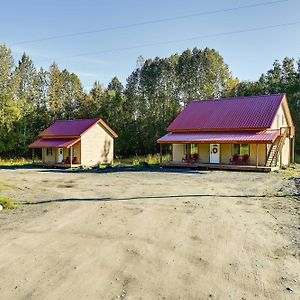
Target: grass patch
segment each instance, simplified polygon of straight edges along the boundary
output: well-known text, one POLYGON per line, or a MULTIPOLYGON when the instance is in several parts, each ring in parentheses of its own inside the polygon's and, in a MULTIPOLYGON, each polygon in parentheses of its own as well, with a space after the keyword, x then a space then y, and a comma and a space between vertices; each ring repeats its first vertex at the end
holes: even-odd
POLYGON ((27 159, 23 158, 19 158, 5 159, 1 159, 0 157, 0 167, 21 167, 28 166, 32 165, 32 160, 27 159))
POLYGON ((2 195, 0 195, 0 205, 2 205, 4 209, 13 209, 17 208, 17 205, 15 205, 13 200, 10 198, 6 197, 2 195))
MULTIPOLYGON (((156 167, 154 166, 159 166, 160 162, 160 155, 158 154, 153 154, 155 155, 148 154, 150 155, 142 156, 137 156, 126 158, 116 158, 114 161, 113 166, 124 165, 128 165, 133 166, 135 167, 144 166, 145 163, 151 166, 156 167)), ((171 160, 171 156, 169 155, 163 155, 162 158, 162 162, 167 162, 171 160)))
POLYGON ((294 164, 292 164, 289 168, 280 170, 280 172, 282 175, 284 179, 290 179, 299 178, 300 176, 300 165, 296 163, 294 164))

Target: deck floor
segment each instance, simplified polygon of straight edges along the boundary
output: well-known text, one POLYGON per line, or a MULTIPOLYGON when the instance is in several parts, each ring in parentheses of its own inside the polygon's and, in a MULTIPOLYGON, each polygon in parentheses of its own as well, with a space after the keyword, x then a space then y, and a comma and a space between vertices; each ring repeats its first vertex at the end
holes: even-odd
POLYGON ((63 168, 79 167, 82 165, 80 164, 72 164, 72 167, 71 164, 63 164, 61 163, 49 164, 41 162, 36 162, 38 163, 34 163, 35 165, 48 167, 63 168))
POLYGON ((264 166, 243 165, 225 164, 213 164, 197 163, 193 163, 169 162, 165 162, 167 163, 162 163, 161 166, 166 167, 187 168, 205 169, 207 170, 211 169, 218 170, 235 170, 248 171, 265 172, 269 172, 277 168, 266 167, 264 166))

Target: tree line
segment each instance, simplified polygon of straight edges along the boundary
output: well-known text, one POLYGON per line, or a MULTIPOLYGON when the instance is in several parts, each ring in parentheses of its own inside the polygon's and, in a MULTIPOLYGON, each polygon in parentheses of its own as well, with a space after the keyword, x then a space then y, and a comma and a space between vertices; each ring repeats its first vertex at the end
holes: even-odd
MULTIPOLYGON (((85 91, 79 77, 65 69, 61 70, 57 64, 53 63, 48 70, 41 68, 37 70, 29 56, 24 53, 19 61, 15 63, 10 49, 4 45, 0 45, 0 156, 4 157, 19 156, 28 156, 29 152, 27 146, 37 137, 38 133, 58 119, 94 118, 101 117, 118 133, 119 137, 116 142, 116 155, 126 157, 132 155, 140 155, 158 152, 156 140, 165 133, 166 128, 184 106, 192 99, 203 99, 245 95, 252 95, 285 92, 288 96, 297 128, 300 126, 299 110, 300 104, 300 64, 289 58, 285 58, 282 63, 275 61, 273 67, 256 81, 245 82, 233 77, 228 66, 221 55, 216 50, 207 48, 201 49, 186 50, 180 54, 175 54, 165 58, 144 59, 140 56, 137 61, 137 66, 127 78, 125 86, 115 76, 106 87, 96 81, 90 91, 85 91)), ((300 139, 296 145, 300 148, 300 139)))

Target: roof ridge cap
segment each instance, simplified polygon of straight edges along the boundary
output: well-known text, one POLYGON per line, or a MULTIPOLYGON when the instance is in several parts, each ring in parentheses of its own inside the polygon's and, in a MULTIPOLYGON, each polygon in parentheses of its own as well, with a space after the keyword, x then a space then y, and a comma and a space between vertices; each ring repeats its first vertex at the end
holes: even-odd
POLYGON ((55 123, 58 122, 65 122, 70 121, 68 122, 75 121, 81 121, 92 120, 97 121, 95 120, 99 120, 102 118, 86 118, 84 119, 78 119, 64 120, 60 119, 55 121, 55 123))
POLYGON ((256 98, 263 97, 278 96, 282 96, 282 97, 286 94, 284 93, 278 93, 274 94, 269 94, 261 95, 245 96, 229 97, 225 98, 221 98, 203 99, 194 99, 189 101, 188 104, 192 102, 210 102, 214 101, 231 100, 235 100, 247 98, 256 98))

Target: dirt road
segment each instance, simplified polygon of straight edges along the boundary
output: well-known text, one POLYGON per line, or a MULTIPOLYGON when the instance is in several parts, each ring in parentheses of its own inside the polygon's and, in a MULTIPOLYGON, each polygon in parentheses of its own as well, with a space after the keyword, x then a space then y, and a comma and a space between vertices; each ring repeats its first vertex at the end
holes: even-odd
POLYGON ((11 189, 2 192, 25 204, 15 211, 0 212, 0 299, 300 299, 299 215, 299 202, 288 197, 273 197, 279 190, 279 195, 294 193, 293 181, 282 181, 282 174, 270 174, 227 172, 126 172, 102 174, 96 173, 79 173, 34 169, 13 170, 0 170, 0 182, 10 185, 11 189))

